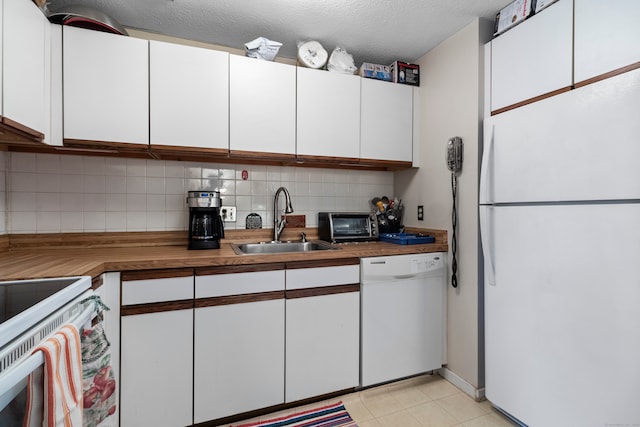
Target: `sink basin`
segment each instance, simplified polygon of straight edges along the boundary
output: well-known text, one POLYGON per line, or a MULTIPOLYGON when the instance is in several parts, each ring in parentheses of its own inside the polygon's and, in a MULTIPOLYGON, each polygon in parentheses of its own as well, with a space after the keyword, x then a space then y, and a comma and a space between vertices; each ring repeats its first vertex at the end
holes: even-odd
POLYGON ((306 242, 265 242, 238 244, 230 244, 237 255, 250 254, 269 254, 293 252, 305 252, 323 250, 335 250, 341 249, 329 243, 320 241, 310 241, 306 242))

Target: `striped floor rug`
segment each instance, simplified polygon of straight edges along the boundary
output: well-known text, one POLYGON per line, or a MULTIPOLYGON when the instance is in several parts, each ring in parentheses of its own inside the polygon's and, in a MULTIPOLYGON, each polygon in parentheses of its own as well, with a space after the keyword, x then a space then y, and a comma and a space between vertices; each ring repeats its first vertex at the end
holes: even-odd
POLYGON ((350 416, 341 401, 337 403, 317 408, 274 419, 258 422, 234 426, 237 427, 280 427, 284 426, 289 427, 357 427, 357 425, 350 416))

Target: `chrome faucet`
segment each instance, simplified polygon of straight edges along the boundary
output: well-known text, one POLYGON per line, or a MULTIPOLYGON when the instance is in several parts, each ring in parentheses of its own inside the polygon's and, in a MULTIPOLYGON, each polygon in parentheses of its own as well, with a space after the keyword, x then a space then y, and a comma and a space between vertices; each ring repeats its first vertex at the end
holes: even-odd
POLYGON ((279 213, 278 206, 279 196, 281 192, 284 192, 285 198, 285 208, 284 213, 286 214, 294 212, 291 202, 291 198, 288 190, 284 187, 279 187, 276 191, 274 199, 274 233, 273 242, 279 242, 279 238, 281 233, 286 225, 286 219, 279 220, 279 213))

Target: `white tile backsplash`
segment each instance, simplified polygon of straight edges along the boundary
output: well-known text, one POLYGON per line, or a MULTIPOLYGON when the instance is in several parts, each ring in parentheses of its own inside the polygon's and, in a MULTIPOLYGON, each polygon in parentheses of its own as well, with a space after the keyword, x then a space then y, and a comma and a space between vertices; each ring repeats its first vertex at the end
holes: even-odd
POLYGON ((317 212, 326 210, 335 211, 366 211, 370 209, 369 200, 375 196, 393 196, 393 172, 250 165, 235 165, 200 162, 189 162, 85 156, 0 152, 0 234, 15 233, 100 232, 186 230, 188 220, 187 191, 209 189, 220 190, 224 204, 237 207, 237 222, 224 224, 227 229, 244 228, 247 214, 254 212, 262 216, 264 228, 271 228, 273 220, 273 199, 276 188, 284 186, 290 191, 295 214, 305 214, 307 226, 317 226, 317 212), (242 170, 248 170, 248 180, 242 180, 242 170))

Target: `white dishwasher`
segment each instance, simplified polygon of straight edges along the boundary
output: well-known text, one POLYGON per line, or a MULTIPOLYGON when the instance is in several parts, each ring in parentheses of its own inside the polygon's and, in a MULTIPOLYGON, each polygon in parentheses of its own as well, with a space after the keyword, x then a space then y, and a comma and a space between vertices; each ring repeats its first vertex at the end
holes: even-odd
POLYGON ((368 386, 406 377, 442 368, 445 331, 445 307, 446 269, 445 254, 439 253, 418 254, 365 258, 361 258, 361 386, 368 386))

